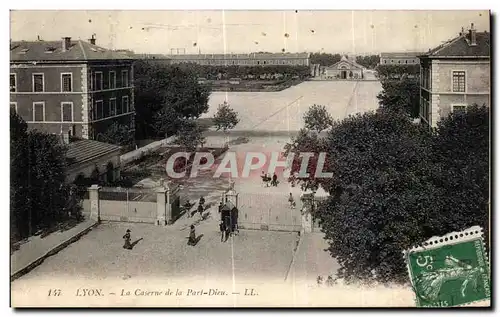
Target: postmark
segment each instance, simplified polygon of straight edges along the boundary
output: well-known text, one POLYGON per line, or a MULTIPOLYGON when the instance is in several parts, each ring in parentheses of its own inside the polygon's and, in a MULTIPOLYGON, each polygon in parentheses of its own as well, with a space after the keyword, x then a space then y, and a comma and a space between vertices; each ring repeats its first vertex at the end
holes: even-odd
POLYGON ((483 241, 483 232, 481 227, 475 226, 459 232, 453 232, 441 237, 434 237, 426 241, 419 246, 404 252, 410 278, 415 294, 416 307, 448 307, 459 306, 490 299, 490 269, 483 241))

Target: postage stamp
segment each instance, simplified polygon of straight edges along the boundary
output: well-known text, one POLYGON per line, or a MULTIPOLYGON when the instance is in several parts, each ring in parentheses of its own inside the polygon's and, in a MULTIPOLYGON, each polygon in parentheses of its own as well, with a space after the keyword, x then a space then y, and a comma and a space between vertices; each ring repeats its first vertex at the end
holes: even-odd
POLYGON ((415 292, 416 307, 448 307, 459 306, 490 299, 490 274, 489 265, 483 241, 482 228, 477 225, 461 232, 453 232, 441 237, 434 237, 426 241, 419 246, 404 252, 412 285, 415 292))

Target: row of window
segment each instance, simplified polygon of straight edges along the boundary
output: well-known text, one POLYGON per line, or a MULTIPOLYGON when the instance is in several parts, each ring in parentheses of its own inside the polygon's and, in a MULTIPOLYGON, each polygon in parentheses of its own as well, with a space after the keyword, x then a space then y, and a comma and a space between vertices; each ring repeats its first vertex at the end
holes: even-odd
MULTIPOLYGON (((32 110, 32 120, 30 121, 37 122, 42 122, 46 121, 45 108, 45 102, 41 101, 39 102, 33 102, 31 112, 32 110)), ((73 102, 61 102, 60 106, 61 116, 61 122, 74 122, 74 111, 73 102)), ((10 102, 11 109, 17 112, 18 108, 17 102, 10 102)))
MULTIPOLYGON (((395 64, 394 60, 391 60, 390 63, 388 63, 388 60, 383 60, 383 64, 391 64, 395 64)), ((404 63, 400 60, 399 61, 398 59, 397 64, 408 64, 408 60, 405 60, 404 63)), ((418 60, 411 60, 410 64, 417 64, 418 62, 418 60)))
MULTIPOLYGON (((97 71, 92 73, 91 78, 91 91, 98 90, 104 90, 104 77, 102 71, 97 71)), ((105 89, 113 89, 117 88, 117 76, 116 71, 109 71, 108 76, 108 84, 105 89)), ((129 87, 129 74, 128 70, 121 70, 121 88, 125 87, 129 87)))
MULTIPOLYGON (((129 96, 122 96, 121 105, 117 106, 116 98, 109 99, 108 107, 104 107, 104 102, 101 100, 96 101, 93 108, 91 120, 97 120, 130 112, 129 100, 129 96)), ((41 101, 39 102, 33 102, 32 111, 32 121, 37 122, 42 122, 46 121, 46 115, 45 102, 41 101)), ((61 116, 61 122, 74 122, 74 109, 73 102, 61 102, 60 106, 61 116)), ((18 107, 17 102, 10 102, 10 108, 17 112, 18 107)))
MULTIPOLYGON (((32 73, 32 92, 45 92, 45 77, 44 73, 32 73)), ((73 92, 73 86, 72 73, 61 73, 61 77, 60 84, 61 92, 73 92)), ((91 90, 104 90, 103 79, 103 72, 96 72, 92 74, 91 86, 91 90)), ((115 71, 109 71, 109 80, 108 84, 107 89, 113 89, 117 88, 116 73, 115 71)), ((121 87, 129 87, 129 74, 128 70, 121 70, 121 87)), ((17 92, 17 75, 14 73, 10 73, 10 92, 17 92)))
MULTIPOLYGON (((256 60, 258 61, 252 60, 233 60, 229 61, 223 60, 203 60, 198 63, 204 65, 304 65, 307 63, 302 60, 256 60)), ((188 60, 184 62, 197 62, 195 61, 190 61, 188 60)), ((172 62, 175 63, 175 61, 172 62)))
POLYGON ((113 98, 109 99, 108 105, 105 105, 103 100, 96 100, 92 109, 92 116, 91 120, 98 120, 130 112, 129 97, 124 95, 121 100, 121 104, 117 105, 117 99, 113 98))

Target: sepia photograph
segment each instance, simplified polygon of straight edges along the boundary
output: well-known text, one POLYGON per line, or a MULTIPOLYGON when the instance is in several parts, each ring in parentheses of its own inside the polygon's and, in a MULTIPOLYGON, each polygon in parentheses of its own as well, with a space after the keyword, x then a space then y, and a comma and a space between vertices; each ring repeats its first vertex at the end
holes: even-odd
POLYGON ((248 308, 424 308, 491 307, 491 154, 492 13, 488 10, 193 10, 10 10, 10 219, 10 306, 14 308, 41 307, 248 308))

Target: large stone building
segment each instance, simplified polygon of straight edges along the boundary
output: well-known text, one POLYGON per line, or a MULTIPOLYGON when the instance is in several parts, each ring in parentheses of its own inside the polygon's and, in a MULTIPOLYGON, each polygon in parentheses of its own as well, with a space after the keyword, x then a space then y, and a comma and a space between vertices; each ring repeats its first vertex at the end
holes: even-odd
POLYGON ((168 60, 171 64, 186 63, 194 63, 202 65, 221 66, 230 66, 234 65, 245 66, 275 66, 279 65, 300 66, 310 66, 310 53, 250 53, 248 54, 173 54, 169 55, 151 54, 138 54, 136 58, 145 59, 168 60))
POLYGON ((94 37, 88 41, 74 40, 67 36, 62 41, 19 41, 10 43, 10 105, 27 123, 29 128, 35 128, 44 132, 57 134, 64 133, 80 138, 98 140, 111 124, 115 122, 128 126, 131 132, 134 128, 134 117, 133 58, 98 46, 94 37))
POLYGON ((440 119, 447 117, 452 111, 465 111, 470 104, 491 105, 490 94, 491 81, 490 76, 490 32, 477 32, 472 24, 468 32, 461 31, 457 37, 431 50, 420 57, 421 70, 420 109, 420 117, 422 121, 430 126, 435 127, 440 119))
POLYGON ((385 53, 380 53, 380 65, 418 65, 420 62, 418 57, 423 53, 420 52, 389 52, 385 53))
POLYGON ((350 60, 344 56, 343 56, 340 61, 328 67, 325 67, 322 74, 323 78, 328 79, 354 80, 364 79, 363 73, 364 67, 352 60, 350 60))

